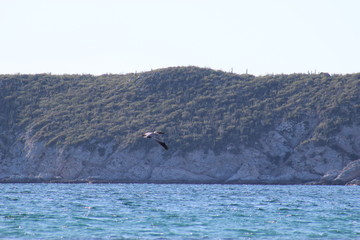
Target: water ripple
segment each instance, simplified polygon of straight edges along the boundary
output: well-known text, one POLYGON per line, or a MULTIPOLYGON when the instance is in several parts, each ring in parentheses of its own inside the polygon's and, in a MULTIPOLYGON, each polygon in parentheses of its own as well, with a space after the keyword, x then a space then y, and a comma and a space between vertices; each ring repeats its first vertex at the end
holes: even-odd
POLYGON ((0 200, 0 239, 163 239, 246 239, 250 238, 265 239, 360 239, 360 206, 358 202, 360 194, 357 187, 329 186, 285 186, 219 185, 167 185, 145 184, 2 184, 0 200))

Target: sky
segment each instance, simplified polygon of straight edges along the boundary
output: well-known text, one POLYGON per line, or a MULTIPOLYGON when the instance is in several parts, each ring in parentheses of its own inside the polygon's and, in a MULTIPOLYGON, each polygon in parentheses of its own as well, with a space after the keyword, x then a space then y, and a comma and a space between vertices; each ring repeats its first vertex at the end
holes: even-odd
POLYGON ((198 66, 242 74, 247 72, 254 75, 326 72, 333 74, 343 74, 360 72, 360 0, 354 0, 30 0, 0 0, 0 74, 29 74, 41 73, 64 74, 92 74, 97 75, 109 73, 118 74, 149 71, 155 69, 176 66, 198 66))

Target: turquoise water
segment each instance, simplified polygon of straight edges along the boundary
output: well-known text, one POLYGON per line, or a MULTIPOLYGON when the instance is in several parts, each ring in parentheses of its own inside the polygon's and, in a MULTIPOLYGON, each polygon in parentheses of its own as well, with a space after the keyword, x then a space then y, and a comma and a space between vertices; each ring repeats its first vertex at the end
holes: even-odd
POLYGON ((0 239, 7 239, 360 239, 360 188, 339 186, 287 186, 243 185, 185 185, 137 184, 0 184, 0 239))

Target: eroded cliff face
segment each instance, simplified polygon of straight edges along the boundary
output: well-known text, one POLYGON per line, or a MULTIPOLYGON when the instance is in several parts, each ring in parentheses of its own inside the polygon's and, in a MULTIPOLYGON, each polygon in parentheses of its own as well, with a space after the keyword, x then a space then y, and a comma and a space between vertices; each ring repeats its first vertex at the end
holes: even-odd
MULTIPOLYGON (((211 150, 198 148, 200 149, 190 152, 182 152, 170 146, 170 150, 166 151, 151 141, 144 140, 144 144, 155 144, 150 150, 140 149, 132 151, 122 150, 113 143, 100 143, 91 148, 84 146, 63 146, 47 147, 43 142, 35 140, 25 133, 25 141, 17 141, 17 136, 10 136, 6 139, 0 139, 0 181, 4 182, 41 181, 70 182, 74 181, 97 182, 140 182, 173 183, 254 183, 281 184, 304 183, 314 181, 320 181, 324 175, 332 180, 322 183, 329 183, 339 175, 341 169, 360 156, 360 126, 351 126, 343 127, 340 132, 333 136, 331 142, 321 144, 311 140, 313 128, 316 124, 316 120, 309 120, 298 123, 290 122, 284 122, 265 134, 252 146, 245 146, 235 142, 229 143, 226 151, 215 153, 211 150)), ((342 176, 342 184, 352 181, 351 177, 357 174, 342 176)))

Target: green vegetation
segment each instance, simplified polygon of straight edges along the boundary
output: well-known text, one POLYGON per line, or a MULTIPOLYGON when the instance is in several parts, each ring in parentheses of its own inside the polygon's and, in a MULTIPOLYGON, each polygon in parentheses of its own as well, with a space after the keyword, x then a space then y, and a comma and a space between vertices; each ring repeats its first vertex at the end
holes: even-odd
POLYGON ((167 133, 166 137, 171 148, 189 150, 202 146, 220 150, 232 142, 251 144, 265 131, 267 131, 284 119, 298 121, 305 120, 310 117, 319 119, 314 137, 325 141, 342 126, 360 122, 360 74, 341 75, 317 74, 270 75, 258 77, 247 75, 240 75, 196 67, 174 67, 136 74, 91 76, 93 75, 55 75, 47 74, 25 75, 0 75, 0 134, 15 134, 26 131, 33 139, 44 140, 49 145, 59 144, 72 145, 84 144, 90 146, 97 143, 114 141, 122 148, 133 149, 144 146, 141 137, 142 132, 150 130, 161 130, 167 133))

